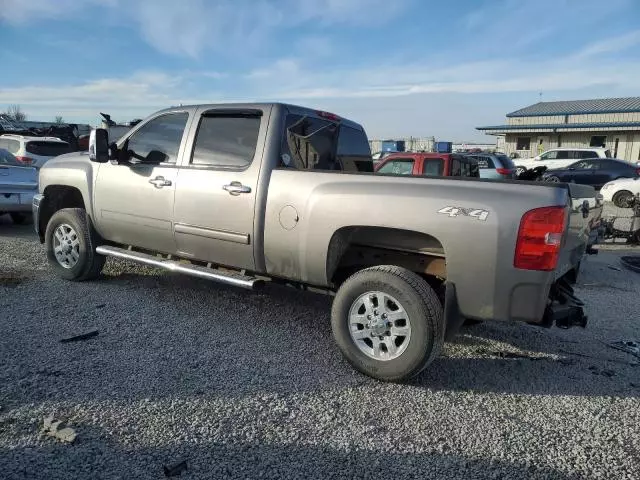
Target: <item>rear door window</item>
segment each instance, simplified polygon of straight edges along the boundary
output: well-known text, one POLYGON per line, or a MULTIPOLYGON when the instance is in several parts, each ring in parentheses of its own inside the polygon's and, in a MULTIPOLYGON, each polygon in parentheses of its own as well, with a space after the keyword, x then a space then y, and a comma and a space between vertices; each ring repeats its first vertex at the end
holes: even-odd
POLYGON ((444 167, 444 162, 440 159, 424 159, 423 164, 423 175, 430 176, 442 176, 444 167))
POLYGON ((64 142, 35 141, 30 141, 26 143, 26 151, 34 155, 53 157, 70 152, 70 147, 68 143, 64 142))
POLYGON ((598 156, 597 152, 593 151, 581 151, 580 153, 579 151, 580 157, 578 158, 598 158, 598 156))
POLYGON ((414 161, 413 159, 394 159, 386 162, 378 171, 378 173, 390 174, 401 175, 411 175, 413 171, 414 161))
POLYGON ((197 132, 191 160, 191 165, 196 165, 220 167, 227 167, 240 169, 245 168, 251 164, 255 154, 261 120, 261 116, 241 116, 225 115, 217 116, 202 116, 197 132))
POLYGON ((20 147, 20 142, 16 140, 12 139, 4 138, 0 137, 0 148, 3 148, 7 150, 11 153, 16 155, 19 151, 20 147))

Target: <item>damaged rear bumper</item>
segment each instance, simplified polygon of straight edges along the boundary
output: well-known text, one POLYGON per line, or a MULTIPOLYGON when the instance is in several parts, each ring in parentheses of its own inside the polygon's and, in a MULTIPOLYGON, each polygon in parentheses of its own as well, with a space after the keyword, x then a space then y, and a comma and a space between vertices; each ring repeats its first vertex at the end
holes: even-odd
POLYGON ((575 326, 586 327, 588 319, 584 307, 584 303, 576 296, 573 288, 567 279, 561 279, 554 283, 551 288, 548 301, 541 326, 550 327, 555 325, 560 328, 567 329, 575 326))

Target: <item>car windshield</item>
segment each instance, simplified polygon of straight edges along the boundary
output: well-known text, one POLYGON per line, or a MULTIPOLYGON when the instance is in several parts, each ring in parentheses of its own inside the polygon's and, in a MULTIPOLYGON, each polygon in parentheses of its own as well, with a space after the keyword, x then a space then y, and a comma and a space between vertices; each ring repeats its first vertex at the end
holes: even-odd
POLYGON ((8 151, 4 149, 0 149, 0 165, 22 166, 14 156, 8 151))

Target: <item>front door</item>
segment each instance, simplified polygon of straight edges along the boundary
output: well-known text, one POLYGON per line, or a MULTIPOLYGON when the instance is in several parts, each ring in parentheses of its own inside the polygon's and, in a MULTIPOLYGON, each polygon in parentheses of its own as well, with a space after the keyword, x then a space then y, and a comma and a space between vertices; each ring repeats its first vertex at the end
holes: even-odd
POLYGON ((177 162, 189 116, 188 112, 180 111, 161 115, 150 120, 136 129, 127 140, 126 147, 132 154, 129 163, 106 163, 100 165, 97 177, 94 194, 95 217, 94 222, 99 233, 107 240, 168 253, 174 253, 176 248, 172 228, 172 216, 175 192, 178 176, 177 162))
POLYGON ((226 109, 198 111, 196 135, 187 147, 176 192, 174 211, 174 228, 178 254, 182 256, 219 264, 253 270, 255 266, 254 255, 254 209, 260 194, 258 181, 269 110, 226 109))

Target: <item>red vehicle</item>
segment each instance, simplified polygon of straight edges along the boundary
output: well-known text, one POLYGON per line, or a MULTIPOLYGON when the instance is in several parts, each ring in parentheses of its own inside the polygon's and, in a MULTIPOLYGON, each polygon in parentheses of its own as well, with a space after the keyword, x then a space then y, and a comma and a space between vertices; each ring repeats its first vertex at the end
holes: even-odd
POLYGON ((475 160, 466 156, 458 154, 442 153, 425 153, 401 152, 392 154, 387 156, 375 166, 375 172, 380 173, 404 175, 448 176, 453 177, 479 177, 479 171, 475 160))

